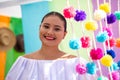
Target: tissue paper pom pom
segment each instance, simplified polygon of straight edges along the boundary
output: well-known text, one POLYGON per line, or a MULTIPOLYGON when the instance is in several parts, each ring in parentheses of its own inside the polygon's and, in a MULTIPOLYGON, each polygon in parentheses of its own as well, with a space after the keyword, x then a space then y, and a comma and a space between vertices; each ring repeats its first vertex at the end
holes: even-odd
POLYGON ((91 49, 90 53, 90 57, 94 60, 97 60, 103 57, 104 54, 103 53, 101 49, 99 48, 95 49, 91 49))
POLYGON ((86 21, 85 28, 88 30, 93 30, 93 31, 97 29, 98 27, 96 22, 94 21, 88 21, 87 23, 86 21))
POLYGON ((110 24, 114 23, 116 20, 116 16, 115 15, 111 13, 112 14, 107 15, 107 23, 110 24))
POLYGON ((69 42, 69 46, 70 48, 75 50, 79 49, 81 45, 79 40, 75 39, 71 39, 69 42))
POLYGON ((98 21, 106 17, 106 15, 105 11, 101 10, 95 10, 94 15, 94 19, 98 21))
POLYGON ((116 47, 120 48, 120 38, 119 38, 117 39, 116 40, 116 47))
MULTIPOLYGON (((111 73, 112 75, 112 80, 120 80, 119 72, 117 71, 115 71, 111 73)), ((110 73, 109 76, 109 80, 111 80, 110 77, 110 73)))
POLYGON ((113 34, 111 30, 109 29, 111 28, 103 27, 103 31, 107 31, 109 37, 111 37, 113 34))
POLYGON ((114 38, 111 38, 104 43, 106 43, 106 46, 108 46, 108 42, 109 40, 109 46, 111 47, 115 46, 116 43, 114 38))
POLYGON ((73 18, 75 14, 75 11, 73 7, 72 6, 65 8, 63 11, 64 17, 67 18, 73 18))
POLYGON ((117 62, 119 68, 120 70, 120 61, 117 62))
POLYGON ((86 15, 85 11, 79 10, 81 11, 76 10, 76 15, 74 17, 75 20, 78 21, 82 21, 86 19, 86 15))
POLYGON ((115 52, 112 50, 107 50, 107 54, 111 56, 113 58, 117 57, 116 56, 115 52))
POLYGON ((115 13, 114 13, 118 21, 119 19, 120 21, 120 11, 115 11, 115 13))
POLYGON ((86 48, 90 47, 91 43, 90 42, 90 38, 88 37, 83 36, 85 37, 81 37, 81 39, 80 39, 82 44, 82 48, 86 48))
POLYGON ((85 74, 87 70, 84 64, 77 64, 76 67, 76 72, 78 72, 80 74, 85 74))
POLYGON ((108 78, 103 76, 100 76, 100 78, 99 76, 97 80, 108 80, 108 78))
POLYGON ((114 62, 110 68, 112 72, 114 69, 114 71, 119 69, 119 68, 118 64, 114 62))
POLYGON ((108 39, 108 35, 106 31, 102 32, 99 32, 96 36, 96 40, 99 42, 104 42, 108 39))
POLYGON ((102 64, 103 65, 107 67, 110 67, 112 65, 113 61, 112 57, 110 55, 107 55, 103 56, 100 60, 100 61, 102 64))
POLYGON ((110 7, 108 3, 103 3, 105 4, 101 4, 99 8, 102 10, 103 10, 107 13, 111 12, 110 11, 110 7))
POLYGON ((96 64, 94 62, 90 62, 86 64, 87 72, 87 73, 91 74, 95 74, 97 69, 96 64))

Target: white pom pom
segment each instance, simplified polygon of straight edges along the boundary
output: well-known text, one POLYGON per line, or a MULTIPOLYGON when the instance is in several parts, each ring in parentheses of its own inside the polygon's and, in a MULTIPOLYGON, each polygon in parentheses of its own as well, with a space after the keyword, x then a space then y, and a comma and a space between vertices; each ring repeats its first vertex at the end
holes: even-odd
POLYGON ((105 11, 101 10, 95 10, 94 15, 94 19, 98 21, 106 17, 106 15, 105 11))

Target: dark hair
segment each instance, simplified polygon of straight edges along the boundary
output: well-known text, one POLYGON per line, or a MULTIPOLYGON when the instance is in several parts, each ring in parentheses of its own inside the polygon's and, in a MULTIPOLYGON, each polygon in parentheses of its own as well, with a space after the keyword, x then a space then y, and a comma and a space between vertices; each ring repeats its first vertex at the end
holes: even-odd
POLYGON ((42 23, 46 17, 53 15, 58 16, 62 21, 63 19, 64 25, 64 30, 66 33, 67 29, 66 31, 67 27, 67 23, 66 20, 63 15, 58 12, 53 11, 48 13, 42 18, 41 23, 42 23))

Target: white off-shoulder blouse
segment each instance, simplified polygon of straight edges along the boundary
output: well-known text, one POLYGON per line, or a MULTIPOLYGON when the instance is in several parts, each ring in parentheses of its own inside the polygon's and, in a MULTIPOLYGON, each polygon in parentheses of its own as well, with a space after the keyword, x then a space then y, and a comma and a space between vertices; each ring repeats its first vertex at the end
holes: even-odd
POLYGON ((87 73, 83 75, 79 75, 76 71, 75 69, 76 65, 80 62, 78 61, 83 61, 81 62, 86 63, 84 59, 83 60, 78 58, 65 59, 49 60, 38 60, 26 58, 22 56, 20 56, 13 65, 9 72, 8 73, 6 77, 6 80, 90 80, 89 75, 87 73))

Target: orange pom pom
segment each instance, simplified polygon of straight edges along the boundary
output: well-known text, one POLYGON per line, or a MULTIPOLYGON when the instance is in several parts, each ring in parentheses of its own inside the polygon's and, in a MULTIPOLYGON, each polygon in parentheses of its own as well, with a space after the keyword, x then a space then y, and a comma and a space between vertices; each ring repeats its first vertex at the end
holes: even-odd
POLYGON ((97 29, 98 27, 96 22, 94 21, 88 21, 87 23, 86 21, 85 28, 88 30, 93 30, 93 31, 97 29))
POLYGON ((116 40, 116 45, 115 46, 119 48, 120 48, 120 38, 119 38, 117 39, 116 40))

